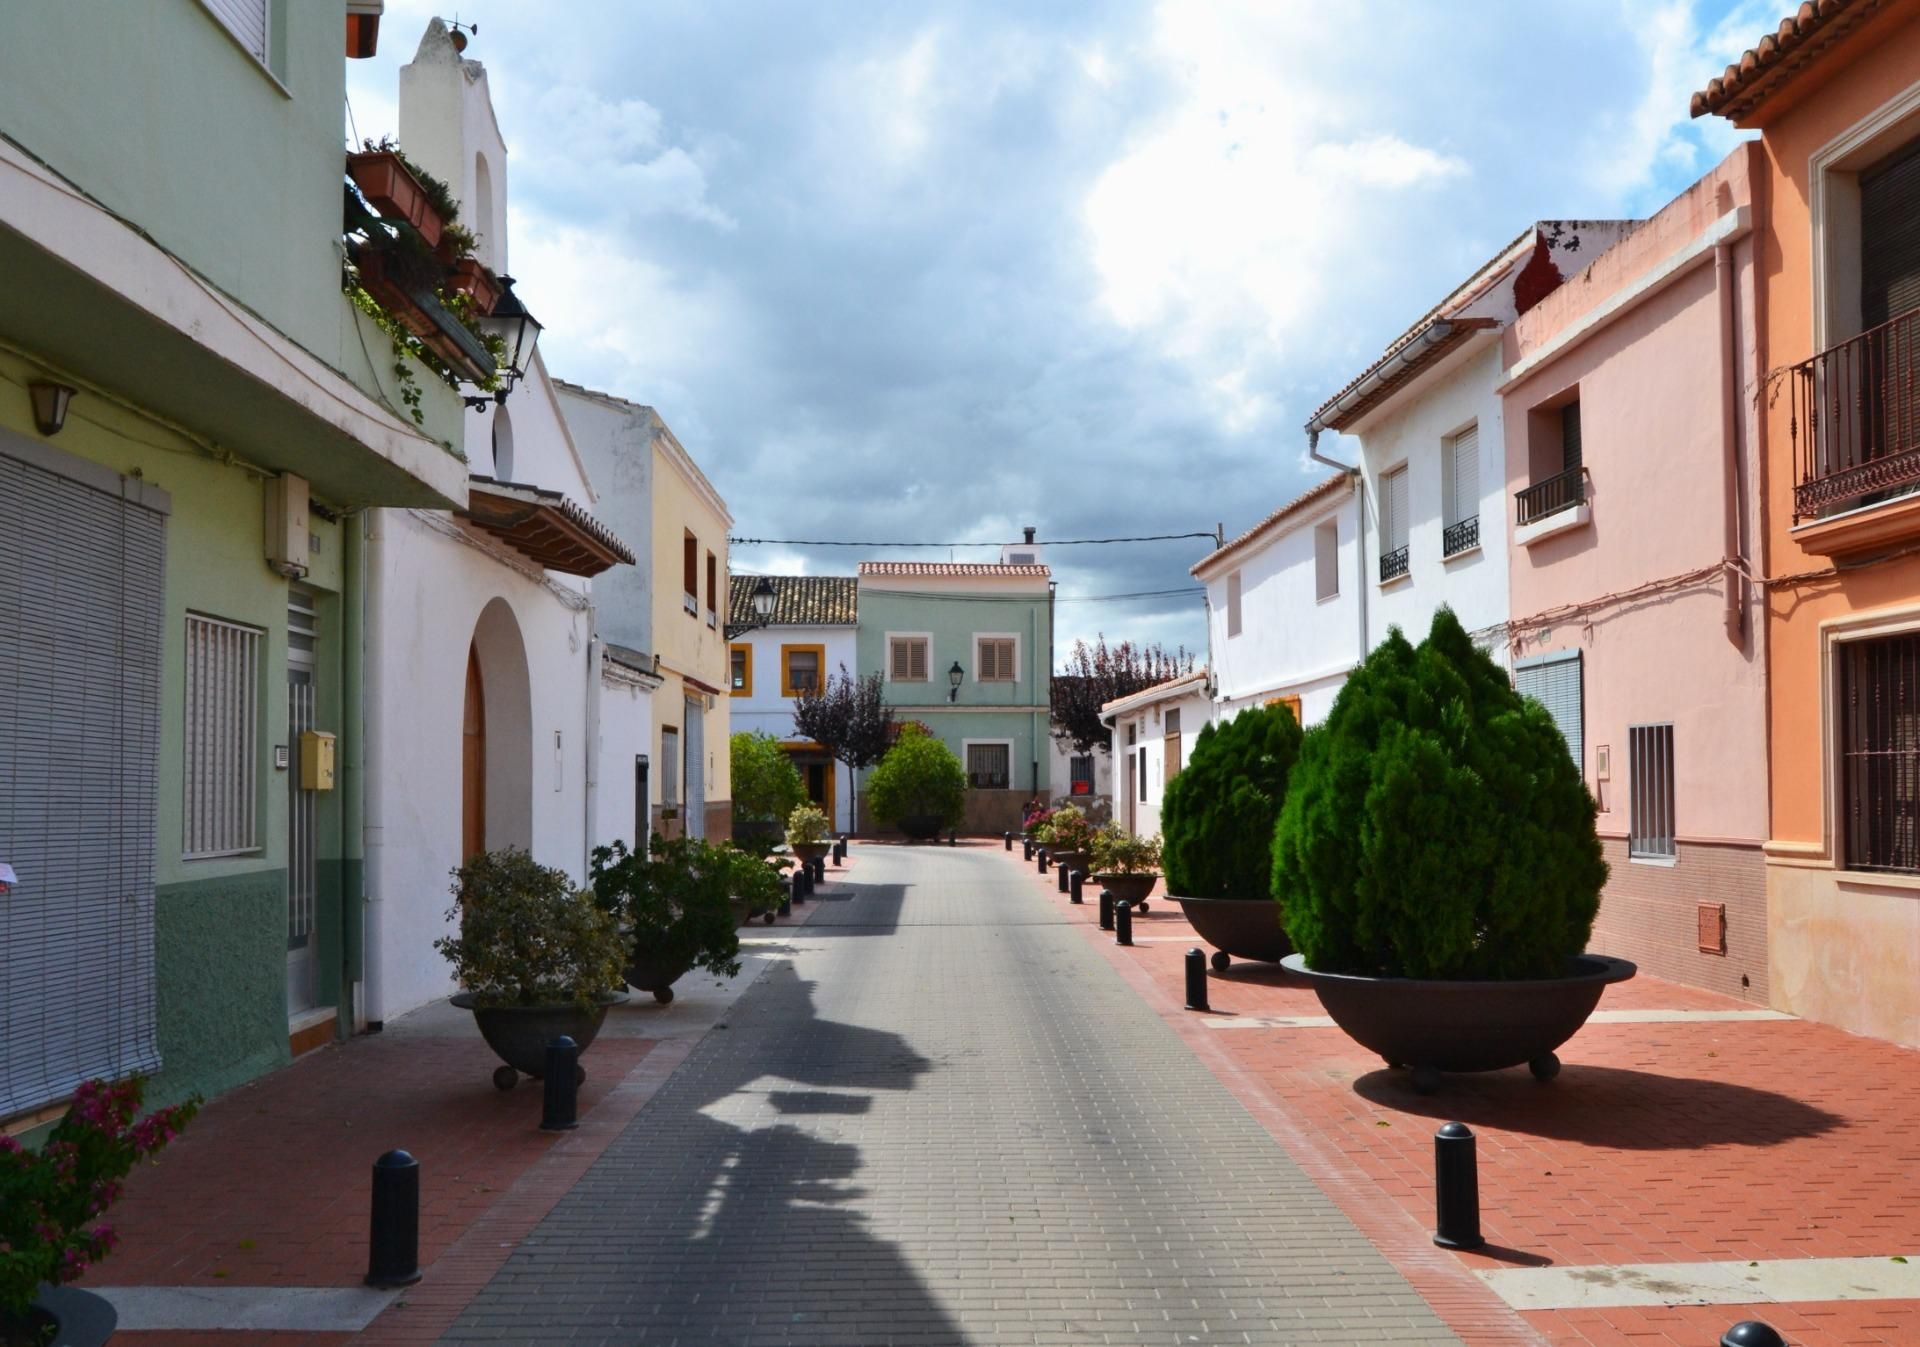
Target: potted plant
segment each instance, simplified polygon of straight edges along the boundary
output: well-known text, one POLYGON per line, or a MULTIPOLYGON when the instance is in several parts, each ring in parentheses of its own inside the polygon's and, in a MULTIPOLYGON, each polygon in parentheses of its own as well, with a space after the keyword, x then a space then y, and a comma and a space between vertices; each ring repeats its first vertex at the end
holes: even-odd
POLYGON ((770 845, 782 837, 783 822, 796 807, 806 802, 806 789, 792 758, 772 735, 759 731, 744 731, 731 734, 729 745, 730 772, 734 819, 733 835, 736 843, 765 839, 770 845))
POLYGON ((1051 863, 1071 869, 1086 870, 1093 851, 1096 828, 1086 813, 1076 806, 1067 804, 1052 810, 1042 827, 1051 863))
POLYGON ((826 856, 832 845, 826 840, 829 832, 829 821, 823 811, 809 803, 796 806, 788 816, 785 835, 788 847, 804 865, 826 856))
POLYGON ((1225 971, 1233 956, 1276 963, 1291 951, 1271 890, 1274 829, 1302 740, 1300 725, 1283 706, 1244 709, 1236 717, 1203 726, 1186 765, 1167 785, 1161 811, 1167 889, 1198 934, 1215 948, 1211 959, 1215 970, 1225 971))
POLYGON ((1022 830, 1027 838, 1037 843, 1044 840, 1043 835, 1053 812, 1050 806, 1041 801, 1036 800, 1029 803, 1023 812, 1022 830))
POLYGON ((389 137, 378 142, 364 141, 362 151, 348 155, 347 168, 357 188, 384 218, 406 221, 431 249, 439 243, 444 228, 458 220, 458 206, 446 184, 409 160, 389 137))
POLYGON ((1130 904, 1142 912, 1148 911, 1147 898, 1158 881, 1162 854, 1162 842, 1158 835, 1143 837, 1128 832, 1116 824, 1108 824, 1094 834, 1091 844, 1093 880, 1107 890, 1115 902, 1130 904))
POLYGON ((99 1296, 67 1286, 109 1253, 117 1241, 113 1228, 101 1219, 122 1191, 122 1182, 135 1164, 161 1150, 197 1112, 198 1096, 140 1118, 146 1080, 136 1075, 116 1082, 86 1080, 77 1087, 67 1111, 38 1151, 28 1150, 11 1138, 0 1134, 0 1347, 38 1347, 51 1343, 93 1346, 107 1341, 117 1322, 112 1306, 99 1296))
POLYGON ((492 271, 481 264, 475 257, 469 255, 456 258, 444 284, 448 293, 467 296, 476 315, 482 317, 492 313, 502 293, 502 288, 492 271))
POLYGON ((655 835, 647 855, 629 852, 623 841, 595 849, 591 858, 591 888, 598 904, 613 917, 626 939, 624 978, 628 985, 651 993, 661 1005, 673 1001, 673 983, 696 966, 723 978, 739 973, 739 943, 731 906, 733 870, 720 849, 695 839, 664 840, 655 835))
POLYGON ((1340 1027, 1395 1066, 1412 1066, 1416 1089, 1436 1089, 1441 1071, 1485 1071, 1526 1063, 1541 1080, 1559 1071, 1555 1050, 1585 1022, 1607 984, 1633 976, 1636 967, 1623 960, 1584 954, 1607 871, 1595 827, 1596 806, 1546 709, 1514 691, 1504 671, 1475 646, 1450 610, 1442 608, 1418 649, 1394 631, 1347 680, 1327 721, 1306 735, 1275 832, 1273 892, 1284 898, 1284 921, 1297 951, 1283 965, 1311 979, 1324 1007, 1340 1027))
POLYGON ((927 840, 959 824, 963 816, 967 785, 965 771, 959 759, 941 740, 910 726, 903 726, 897 741, 870 775, 868 786, 871 812, 878 821, 895 826, 912 839, 927 840))
POLYGON ((791 858, 763 856, 728 844, 717 849, 727 869, 735 926, 745 924, 757 916, 770 925, 786 896, 784 871, 793 864, 791 858))
POLYGON ((539 865, 523 850, 511 848, 477 855, 453 872, 455 901, 446 918, 458 922, 458 934, 437 939, 434 946, 449 960, 462 990, 452 1004, 473 1011, 481 1035, 505 1064, 492 1077, 498 1089, 511 1089, 519 1072, 537 1078, 543 1075, 547 1042, 561 1035, 571 1037, 583 1053, 596 1037, 610 1006, 625 1000, 622 975, 628 949, 612 917, 588 891, 576 889, 564 871, 539 865))

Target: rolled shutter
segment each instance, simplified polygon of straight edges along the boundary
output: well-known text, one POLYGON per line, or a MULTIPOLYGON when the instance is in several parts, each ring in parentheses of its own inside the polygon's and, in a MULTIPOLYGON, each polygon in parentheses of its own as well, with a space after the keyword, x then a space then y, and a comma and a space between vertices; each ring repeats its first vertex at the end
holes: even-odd
POLYGON ((1382 481, 1381 519, 1382 553, 1395 551, 1407 545, 1409 504, 1407 471, 1404 467, 1387 474, 1382 481))
POLYGON ((39 445, 15 458, 0 433, 0 771, 0 856, 19 877, 0 904, 0 1117, 57 1102, 87 1079, 158 1070, 153 973, 157 789, 164 598, 165 516, 159 510, 53 470, 39 445))
POLYGON ((1860 175, 1862 327, 1870 329, 1920 306, 1920 142, 1860 175))
POLYGON ((1448 499, 1446 503, 1446 524, 1452 525, 1477 515, 1479 506, 1477 432, 1477 426, 1461 433, 1452 439, 1448 480, 1448 499))
POLYGON ((1582 661, 1580 651, 1571 649, 1517 661, 1514 668, 1514 683, 1517 691, 1542 703, 1563 736, 1576 767, 1584 774, 1582 661))
POLYGON ((250 54, 264 63, 267 58, 268 8, 267 0, 203 0, 207 6, 250 54))

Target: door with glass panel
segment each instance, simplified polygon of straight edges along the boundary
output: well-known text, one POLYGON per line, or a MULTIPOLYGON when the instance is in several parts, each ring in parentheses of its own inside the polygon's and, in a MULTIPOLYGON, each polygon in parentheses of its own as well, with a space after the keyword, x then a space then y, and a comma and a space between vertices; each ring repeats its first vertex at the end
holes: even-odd
POLYGON ((290 594, 288 613, 288 789, 289 793, 287 1006, 292 1015, 315 1007, 317 996, 315 918, 317 903, 317 872, 315 826, 315 791, 302 789, 301 735, 314 727, 317 630, 314 593, 296 585, 290 594))

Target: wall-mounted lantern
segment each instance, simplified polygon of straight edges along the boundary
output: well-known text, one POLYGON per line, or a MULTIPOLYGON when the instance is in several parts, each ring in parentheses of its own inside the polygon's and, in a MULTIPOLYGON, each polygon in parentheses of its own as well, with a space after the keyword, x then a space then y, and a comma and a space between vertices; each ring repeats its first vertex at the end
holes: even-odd
POLYGON ((58 433, 64 426, 69 405, 75 391, 72 387, 46 380, 32 380, 28 385, 34 422, 42 435, 50 437, 58 433))
POLYGON ((950 685, 950 703, 956 703, 959 690, 964 680, 964 672, 959 662, 956 660, 948 672, 948 678, 950 685))

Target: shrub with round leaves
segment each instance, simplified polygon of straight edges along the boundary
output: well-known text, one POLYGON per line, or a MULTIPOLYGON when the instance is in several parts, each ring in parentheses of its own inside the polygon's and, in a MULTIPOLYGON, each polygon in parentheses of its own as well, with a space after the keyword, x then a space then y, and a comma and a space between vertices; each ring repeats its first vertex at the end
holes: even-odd
POLYGON ((1473 643, 1450 610, 1441 609, 1417 649, 1395 630, 1347 680, 1326 723, 1307 733, 1275 833, 1272 885, 1289 937, 1316 971, 1437 979, 1519 979, 1558 976, 1587 943, 1607 873, 1595 827, 1595 804, 1546 709, 1513 690, 1504 671, 1473 643))
POLYGON ((870 776, 868 785, 870 809, 877 820, 888 825, 915 818, 937 818, 943 827, 957 826, 963 814, 967 782, 964 768, 957 756, 940 740, 927 734, 903 733, 870 776))
POLYGON ((1186 897, 1266 900, 1270 891, 1274 829, 1302 741, 1302 730, 1284 706, 1248 708, 1233 718, 1202 727, 1186 767, 1167 785, 1161 813, 1165 870, 1168 892, 1186 897))
POLYGON ((450 961, 457 980, 484 1007, 547 1005, 571 1002, 584 1006, 622 986, 626 947, 612 914, 602 908, 591 893, 577 888, 564 871, 538 864, 523 850, 509 848, 477 855, 453 872, 456 903, 446 917, 458 925, 458 934, 437 939, 433 945, 450 961))
POLYGON ((830 824, 824 811, 810 803, 802 803, 791 810, 786 820, 786 838, 789 845, 815 845, 824 843, 829 832, 830 824))

